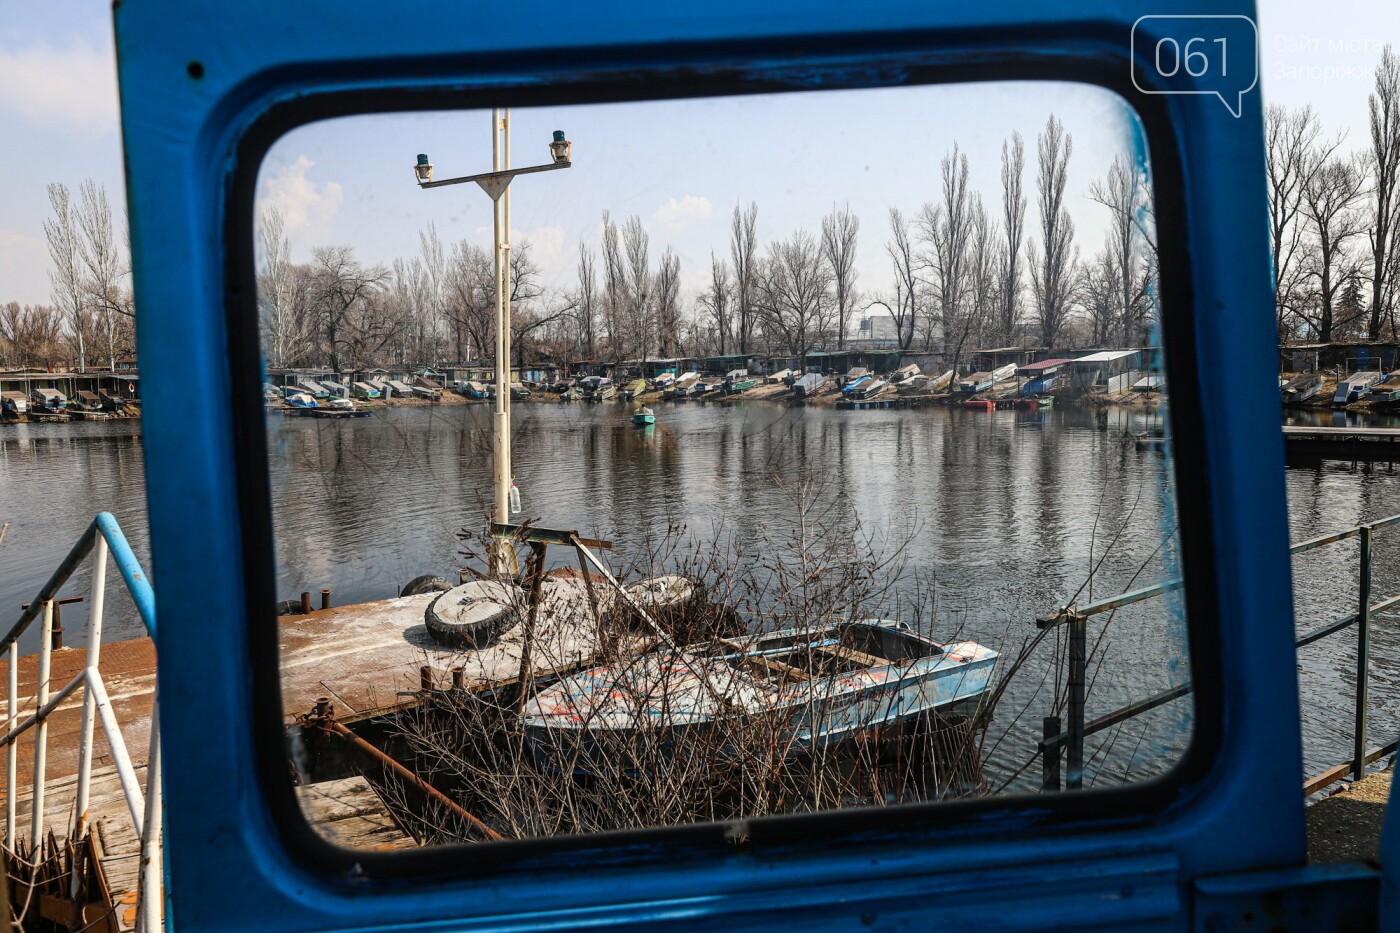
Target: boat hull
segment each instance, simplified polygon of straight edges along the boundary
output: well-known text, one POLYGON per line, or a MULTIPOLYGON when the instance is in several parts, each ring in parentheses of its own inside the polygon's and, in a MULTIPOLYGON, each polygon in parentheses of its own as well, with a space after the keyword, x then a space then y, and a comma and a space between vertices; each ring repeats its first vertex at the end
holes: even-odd
POLYGON ((807 633, 792 629, 743 642, 725 641, 697 648, 652 653, 573 675, 539 693, 526 705, 522 725, 536 763, 548 769, 595 773, 635 770, 658 749, 740 758, 758 742, 784 757, 838 745, 866 732, 976 704, 989 686, 998 654, 970 641, 941 647, 892 623, 867 620, 807 633), (851 634, 872 639, 904 639, 925 647, 925 656, 896 660, 851 652, 863 659, 854 665, 814 666, 815 676, 791 677, 795 668, 782 657, 825 655, 839 657, 851 634), (767 681, 746 673, 754 663, 780 672, 767 681))

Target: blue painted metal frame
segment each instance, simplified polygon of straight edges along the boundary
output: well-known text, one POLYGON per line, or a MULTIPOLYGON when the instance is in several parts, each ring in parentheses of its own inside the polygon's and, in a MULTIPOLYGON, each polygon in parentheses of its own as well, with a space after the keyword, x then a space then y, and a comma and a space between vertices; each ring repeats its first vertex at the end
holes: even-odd
MULTIPOLYGON (((1184 928, 1195 882, 1201 876, 1303 864, 1301 760, 1277 398, 1260 99, 1252 92, 1237 120, 1213 97, 1134 97, 1128 84, 1128 34, 1138 14, 1198 11, 1184 0, 1135 9, 1112 0, 1088 0, 1057 11, 1026 0, 956 6, 913 0, 719 0, 699 5, 545 2, 465 6, 437 0, 400 5, 364 0, 221 3, 129 0, 115 8, 139 324, 153 563, 165 615, 159 644, 172 914, 187 929, 516 928, 660 922, 850 926, 853 922, 1019 928, 1055 925, 1184 928), (475 862, 449 852, 392 864, 370 855, 345 856, 315 843, 286 811, 291 791, 276 780, 275 657, 267 590, 266 477, 249 475, 263 451, 256 391, 244 405, 188 407, 192 381, 207 400, 259 383, 248 348, 250 270, 231 265, 251 255, 251 217, 232 216, 230 204, 247 208, 259 136, 319 114, 484 102, 483 89, 514 103, 903 82, 914 75, 943 80, 1054 76, 1115 86, 1145 115, 1153 154, 1163 246, 1181 280, 1164 281, 1176 437, 1191 437, 1180 468, 1194 486, 1180 498, 1199 730, 1187 765, 1156 785, 1125 791, 747 823, 739 834, 716 827, 542 846, 503 843, 475 862)), ((1253 15, 1250 2, 1228 2, 1211 11, 1253 15)))
POLYGON ((156 608, 154 591, 115 516, 107 512, 100 512, 92 521, 15 624, 0 643, 7 644, 17 638, 41 613, 43 601, 56 597, 83 560, 89 555, 99 534, 107 541, 110 557, 114 560, 149 636, 154 639, 156 635, 156 608))

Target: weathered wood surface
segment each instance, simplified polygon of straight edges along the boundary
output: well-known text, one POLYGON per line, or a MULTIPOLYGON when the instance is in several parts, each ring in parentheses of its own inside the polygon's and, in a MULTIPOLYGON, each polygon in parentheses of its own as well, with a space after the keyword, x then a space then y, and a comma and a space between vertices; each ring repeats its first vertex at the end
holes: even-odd
MULTIPOLYGON (((506 631, 497 644, 483 650, 446 649, 429 638, 423 615, 437 593, 323 610, 304 616, 284 616, 280 625, 281 671, 284 713, 288 718, 310 711, 319 696, 330 696, 341 719, 400 704, 400 693, 416 693, 420 688, 420 667, 429 666, 435 687, 444 688, 451 682, 452 668, 461 666, 465 684, 507 681, 519 676, 525 639, 525 620, 506 631)), ((589 605, 583 580, 573 576, 553 575, 545 579, 538 618, 531 641, 530 668, 535 674, 574 667, 598 652, 598 622, 589 605)), ((601 580, 594 581, 602 612, 612 603, 601 580)))
MULTIPOLYGON (((521 673, 525 618, 491 647, 480 651, 443 649, 428 637, 423 615, 436 593, 347 606, 278 619, 284 716, 288 720, 312 709, 318 696, 331 696, 342 719, 394 707, 420 688, 420 667, 429 666, 435 687, 450 685, 453 667, 461 667, 465 684, 514 680, 521 673)), ((573 667, 596 654, 599 627, 580 577, 559 575, 547 578, 530 648, 530 670, 536 674, 573 667)), ((147 755, 156 658, 153 642, 143 638, 103 645, 100 671, 133 764, 142 775, 147 755)), ((78 688, 49 716, 46 808, 56 832, 71 827, 78 764, 84 689, 78 688)), ((93 813, 103 818, 102 833, 107 834, 114 884, 134 883, 137 847, 100 721, 94 727, 93 813)), ((366 813, 352 817, 333 807, 310 810, 314 822, 323 817, 336 827, 326 832, 371 840, 371 845, 398 844, 362 798, 342 789, 352 806, 359 799, 366 813)), ((18 777, 17 798, 21 823, 27 827, 35 733, 32 729, 17 741, 18 777)), ((52 654, 50 688, 56 692, 84 668, 86 649, 69 647, 52 654)), ((38 657, 20 657, 17 722, 34 712, 38 657)), ((595 592, 604 613, 611 601, 602 581, 595 581, 595 592)), ((0 659, 0 685, 9 675, 0 659)), ((0 686, 0 710, 8 711, 0 686)))
POLYGON ((395 823, 383 802, 364 777, 356 777, 296 787, 296 793, 303 813, 325 838, 346 848, 385 850, 417 847, 415 840, 395 823))
MULTIPOLYGON (((101 843, 101 865, 120 930, 134 929, 136 894, 139 882, 140 839, 132 820, 125 795, 114 767, 93 768, 90 785, 88 817, 101 843)), ((76 773, 47 781, 44 802, 44 829, 61 839, 70 834, 75 822, 76 773)), ((16 796, 17 838, 27 839, 30 832, 32 809, 32 785, 23 785, 16 796)), ((135 770, 144 794, 147 769, 142 765, 135 770)))
MULTIPOLYGON (((105 644, 102 648, 100 672, 132 762, 144 763, 148 752, 150 717, 155 675, 155 648, 149 637, 105 644)), ((80 685, 49 718, 46 775, 52 781, 77 774, 84 689, 80 685)), ((57 692, 85 667, 86 648, 64 648, 51 653, 50 694, 57 692)), ((34 713, 36 706, 38 655, 21 656, 18 665, 19 695, 16 724, 34 713)), ((31 783, 35 733, 32 728, 17 740, 18 778, 21 788, 31 783)), ((94 768, 112 764, 109 748, 99 721, 94 728, 94 768)), ((0 710, 7 719, 9 714, 5 685, 8 681, 8 662, 0 658, 0 710)), ((2 774, 4 753, 0 751, 0 774, 2 774)))

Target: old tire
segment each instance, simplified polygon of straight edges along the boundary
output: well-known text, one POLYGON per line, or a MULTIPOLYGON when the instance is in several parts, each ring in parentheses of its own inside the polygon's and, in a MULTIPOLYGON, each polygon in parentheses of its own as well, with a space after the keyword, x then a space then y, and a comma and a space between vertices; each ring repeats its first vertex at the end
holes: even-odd
POLYGON ((399 596, 414 596, 446 591, 452 589, 454 584, 445 578, 434 574, 427 574, 416 577, 404 586, 400 592, 399 596))
POLYGON ((495 643, 519 618, 518 608, 523 604, 523 593, 517 585, 498 581, 473 581, 451 588, 434 599, 425 610, 425 621, 430 636, 440 644, 451 647, 482 649, 495 643))
MULTIPOLYGON (((679 574, 668 574, 649 578, 626 587, 626 592, 671 636, 683 642, 688 641, 696 635, 695 624, 708 602, 704 584, 696 577, 679 574)), ((627 627, 635 631, 647 631, 648 627, 629 602, 619 598, 615 604, 627 627)))

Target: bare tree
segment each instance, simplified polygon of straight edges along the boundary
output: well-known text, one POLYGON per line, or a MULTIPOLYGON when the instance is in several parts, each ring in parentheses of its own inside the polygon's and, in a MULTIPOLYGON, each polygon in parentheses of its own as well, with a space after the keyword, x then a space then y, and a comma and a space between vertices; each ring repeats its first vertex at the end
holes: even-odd
POLYGON ((1291 320, 1300 314, 1298 305, 1305 290, 1306 271, 1304 265, 1307 236, 1307 219, 1303 209, 1304 190, 1319 160, 1329 158, 1340 141, 1324 145, 1320 154, 1317 146, 1322 127, 1310 105, 1293 112, 1280 105, 1269 105, 1265 114, 1266 140, 1266 166, 1269 195, 1277 327, 1279 338, 1283 339, 1291 333, 1291 320))
POLYGON ((801 359, 821 342, 832 325, 831 273, 817 240, 807 231, 799 229, 788 239, 770 244, 759 279, 757 309, 762 318, 766 332, 779 339, 785 350, 801 359))
POLYGON ((1001 158, 1002 204, 1002 250, 997 266, 999 282, 997 335, 999 340, 1008 343, 1015 339, 1020 317, 1021 272, 1020 257, 1025 231, 1025 216, 1027 201, 1023 189, 1024 159, 1024 142, 1020 132, 1013 132, 1011 139, 1003 142, 1001 158))
POLYGON ((895 326, 899 347, 906 351, 912 346, 917 321, 921 316, 920 292, 921 286, 918 275, 918 261, 909 223, 898 208, 889 208, 889 219, 891 238, 886 245, 886 251, 891 261, 894 281, 892 294, 888 298, 872 300, 871 307, 877 304, 889 311, 895 326))
POLYGON ((1316 301, 1303 312, 1322 342, 1332 341, 1335 331, 1355 323, 1354 317, 1338 316, 1337 300, 1343 287, 1359 273, 1358 265, 1348 252, 1347 242, 1362 232, 1364 221, 1357 208, 1365 187, 1365 175, 1355 160, 1334 156, 1321 162, 1310 175, 1303 194, 1303 209, 1311 223, 1316 245, 1310 257, 1308 272, 1316 287, 1316 301))
POLYGON ((492 343, 494 328, 494 305, 495 285, 494 258, 490 252, 466 241, 459 241, 452 249, 445 273, 444 313, 450 330, 456 357, 461 360, 483 356, 492 343))
POLYGON ((56 309, 48 306, 22 306, 16 302, 10 302, 0 307, 0 366, 46 368, 59 364, 64 355, 62 345, 63 319, 56 309))
POLYGON ((1110 211, 1110 223, 1106 238, 1105 252, 1096 257, 1096 264, 1107 258, 1110 264, 1106 269, 1114 285, 1112 303, 1115 325, 1104 332, 1096 326, 1095 342, 1120 341, 1130 343, 1144 339, 1142 324, 1147 315, 1147 295, 1139 289, 1144 262, 1142 255, 1143 240, 1139 232, 1139 215, 1147 199, 1138 176, 1121 156, 1116 155, 1105 178, 1092 181, 1088 197, 1110 211))
POLYGON ((678 355, 681 329, 680 312, 680 260, 668 245, 662 256, 654 281, 659 352, 662 358, 672 358, 678 355))
POLYGON ((83 274, 81 236, 75 211, 67 187, 60 183, 51 183, 46 189, 55 216, 44 221, 44 228, 52 264, 49 274, 54 305, 69 327, 76 346, 79 372, 86 371, 86 347, 85 334, 88 296, 83 281, 83 274))
POLYGON ((123 284, 127 271, 125 260, 118 248, 114 232, 110 206, 105 190, 89 178, 80 185, 78 206, 75 214, 80 234, 79 244, 82 261, 82 285, 86 295, 86 305, 99 326, 106 345, 109 369, 115 369, 119 346, 119 335, 124 328, 121 319, 134 317, 130 294, 123 284))
POLYGON ((585 358, 594 359, 596 352, 596 332, 598 297, 594 253, 586 244, 580 242, 578 252, 576 314, 578 323, 576 340, 585 358))
POLYGON ((756 219, 757 215, 756 203, 751 202, 748 208, 742 212, 738 203, 734 208, 731 225, 731 260, 733 264, 738 321, 738 349, 741 354, 749 353, 752 334, 754 288, 757 257, 756 219))
POLYGON ((315 325, 311 314, 309 289, 310 277, 290 261, 290 243, 284 232, 284 223, 281 213, 274 207, 263 213, 259 220, 259 233, 263 255, 263 267, 259 276, 259 303, 265 350, 269 363, 276 368, 294 365, 313 352, 315 345, 315 325))
POLYGON ((626 260, 626 313, 624 322, 627 346, 631 348, 631 358, 644 360, 653 348, 656 322, 652 303, 654 299, 652 273, 649 263, 649 236, 639 217, 634 215, 624 225, 621 232, 622 247, 626 260))
POLYGON ((447 283, 448 276, 446 251, 432 222, 419 233, 421 272, 411 278, 411 303, 408 309, 410 316, 406 324, 412 328, 412 354, 418 362, 426 364, 437 358, 442 347, 439 325, 446 317, 447 283))
POLYGON ((970 329, 962 318, 969 313, 966 300, 966 267, 972 232, 972 205, 969 193, 969 166, 967 157, 955 142, 951 152, 941 160, 941 201, 937 204, 925 204, 920 214, 919 225, 929 251, 927 263, 932 277, 935 319, 931 319, 925 331, 925 349, 932 349, 937 333, 941 332, 945 355, 953 369, 957 368, 966 335, 970 329))
POLYGON ((602 251, 604 266, 604 304, 610 347, 615 358, 625 352, 623 345, 624 316, 627 303, 627 279, 620 246, 620 235, 608 212, 604 210, 603 219, 602 251))
POLYGON ((1374 91, 1368 96, 1371 149, 1369 155, 1372 180, 1371 226, 1369 232, 1371 259, 1371 306, 1367 334, 1373 340, 1380 338, 1383 318, 1389 321, 1392 336, 1396 336, 1394 268, 1397 262, 1395 227, 1400 215, 1400 191, 1396 184, 1400 179, 1400 61, 1388 43, 1376 69, 1374 91))
POLYGON ((1031 269, 1032 289, 1036 301, 1041 341, 1045 347, 1054 347, 1069 310, 1074 282, 1073 223, 1064 204, 1064 193, 1067 181, 1068 163, 1072 153, 1072 137, 1052 113, 1038 139, 1038 156, 1037 189, 1041 239, 1039 256, 1033 244, 1028 244, 1028 263, 1031 269))
POLYGON ((363 359, 366 354, 378 349, 391 335, 381 306, 379 291, 388 276, 383 267, 365 267, 355 259, 352 246, 316 247, 313 251, 314 290, 313 303, 330 368, 340 373, 347 351, 351 359, 363 359))
POLYGON ((714 323, 717 347, 720 355, 725 355, 732 333, 732 303, 733 295, 728 266, 725 261, 719 258, 712 251, 710 285, 700 299, 701 306, 708 312, 714 323))
POLYGON ((854 215, 847 204, 840 208, 836 208, 822 220, 822 253, 829 267, 836 308, 837 347, 842 350, 846 347, 850 326, 850 315, 856 300, 856 285, 857 273, 855 266, 857 239, 860 225, 859 218, 854 215))
POLYGON ((1090 341, 1094 346, 1104 346, 1111 342, 1121 320, 1119 305, 1121 283, 1119 279, 1120 268, 1110 236, 1100 252, 1081 269, 1078 281, 1079 302, 1087 314, 1091 328, 1090 341))

